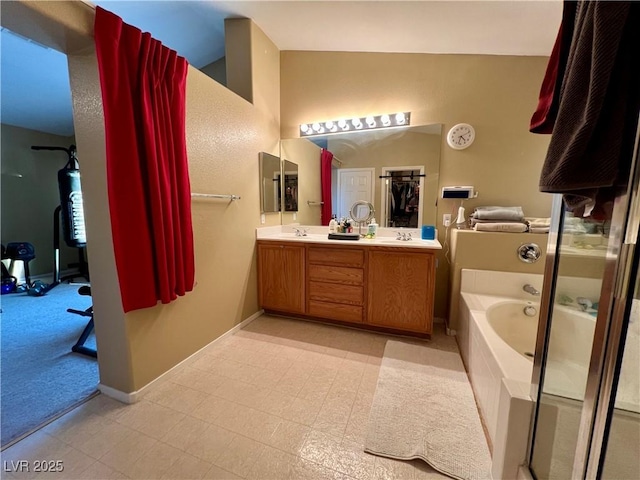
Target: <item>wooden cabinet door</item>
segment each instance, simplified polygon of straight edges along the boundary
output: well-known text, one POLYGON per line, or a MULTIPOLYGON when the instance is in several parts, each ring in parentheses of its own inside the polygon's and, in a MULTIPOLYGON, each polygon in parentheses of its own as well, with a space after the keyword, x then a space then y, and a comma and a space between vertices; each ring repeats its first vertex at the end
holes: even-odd
POLYGON ((435 276, 435 262, 433 253, 399 251, 395 249, 376 249, 372 248, 368 255, 367 323, 378 326, 423 333, 431 333, 433 317, 433 303, 435 276))
POLYGON ((293 313, 305 313, 305 253, 304 246, 274 243, 273 242, 258 244, 259 298, 261 307, 268 310, 293 313))

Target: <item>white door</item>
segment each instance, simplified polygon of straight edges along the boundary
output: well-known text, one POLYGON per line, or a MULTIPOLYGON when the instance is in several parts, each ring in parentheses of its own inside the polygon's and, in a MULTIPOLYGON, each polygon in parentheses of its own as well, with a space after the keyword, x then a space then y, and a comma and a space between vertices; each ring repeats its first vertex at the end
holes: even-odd
POLYGON ((338 192, 337 213, 338 219, 342 217, 348 217, 351 207, 356 201, 363 200, 374 204, 374 180, 375 168, 357 168, 355 169, 338 169, 338 192))

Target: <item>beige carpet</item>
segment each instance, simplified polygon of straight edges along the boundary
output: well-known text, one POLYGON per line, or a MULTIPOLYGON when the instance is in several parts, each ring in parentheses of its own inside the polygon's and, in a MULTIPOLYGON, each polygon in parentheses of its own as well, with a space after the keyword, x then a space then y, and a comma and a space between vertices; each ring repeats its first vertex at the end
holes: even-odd
POLYGON ((453 478, 480 480, 491 479, 490 469, 491 459, 471 388, 460 357, 457 351, 442 350, 421 344, 415 344, 397 341, 387 341, 372 408, 370 414, 364 451, 374 454, 401 460, 422 459, 436 470, 453 478))

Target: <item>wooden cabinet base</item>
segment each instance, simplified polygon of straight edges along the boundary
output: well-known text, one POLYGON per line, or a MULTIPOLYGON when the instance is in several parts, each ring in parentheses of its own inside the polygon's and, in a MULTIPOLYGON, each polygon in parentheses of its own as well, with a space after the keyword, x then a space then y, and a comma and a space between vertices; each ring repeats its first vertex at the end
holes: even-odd
POLYGON ((259 304, 266 311, 285 315, 315 319, 326 322, 347 324, 384 332, 424 337, 430 335, 432 330, 435 274, 435 256, 433 251, 409 248, 374 246, 338 246, 269 241, 258 241, 259 304))
POLYGON ((265 309, 265 314, 274 315, 292 319, 301 320, 330 325, 340 326, 384 334, 424 339, 431 340, 431 334, 429 333, 409 331, 367 324, 362 322, 352 322, 345 320, 332 319, 307 315, 300 315, 270 310, 265 309))
POLYGON ((308 305, 309 307, 308 314, 313 317, 331 319, 356 323, 362 323, 363 319, 363 307, 345 304, 321 302, 321 301, 310 300, 308 305))

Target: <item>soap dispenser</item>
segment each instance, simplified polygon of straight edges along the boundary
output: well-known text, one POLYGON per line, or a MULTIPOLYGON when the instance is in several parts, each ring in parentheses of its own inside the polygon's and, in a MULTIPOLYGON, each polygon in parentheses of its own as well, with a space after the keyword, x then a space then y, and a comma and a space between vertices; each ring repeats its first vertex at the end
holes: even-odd
POLYGON ((376 222, 375 218, 372 218, 371 221, 368 226, 368 230, 367 234, 372 238, 376 236, 378 225, 376 222))
POLYGON ((333 215, 329 223, 329 233, 337 233, 338 227, 338 223, 336 220, 335 215, 333 215))

